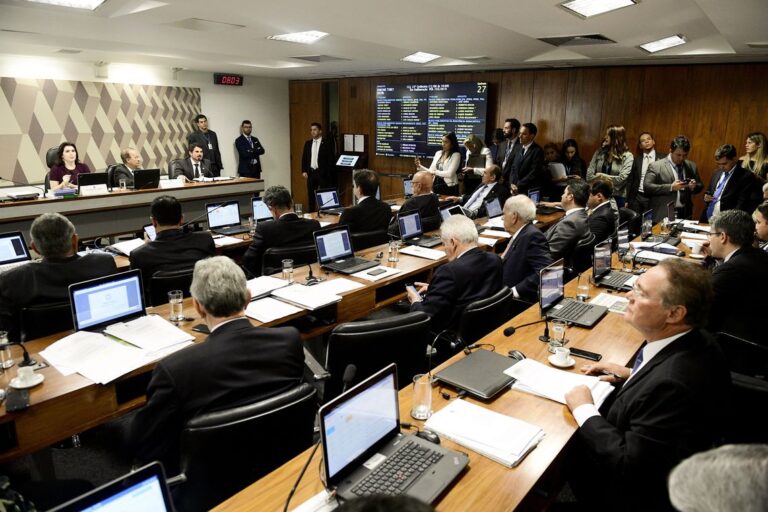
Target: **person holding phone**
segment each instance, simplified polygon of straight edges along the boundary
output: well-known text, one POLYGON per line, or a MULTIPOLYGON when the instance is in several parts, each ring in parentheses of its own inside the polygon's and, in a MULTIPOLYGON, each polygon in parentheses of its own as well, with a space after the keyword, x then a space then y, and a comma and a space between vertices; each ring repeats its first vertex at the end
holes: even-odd
POLYGON ((61 143, 57 152, 56 163, 50 170, 49 174, 50 190, 73 189, 77 189, 78 175, 91 172, 89 168, 86 164, 80 162, 78 151, 74 143, 67 142, 61 143))

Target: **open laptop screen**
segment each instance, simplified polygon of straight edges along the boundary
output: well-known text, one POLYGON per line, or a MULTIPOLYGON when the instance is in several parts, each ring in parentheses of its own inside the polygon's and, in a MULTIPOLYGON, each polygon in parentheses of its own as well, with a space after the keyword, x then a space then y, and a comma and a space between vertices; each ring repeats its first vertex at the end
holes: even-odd
POLYGON ((671 201, 667 203, 667 218, 669 222, 674 222, 676 219, 676 213, 675 202, 671 201))
POLYGON ((402 239, 406 240, 412 238, 422 236, 422 228, 420 216, 417 210, 413 212, 398 215, 398 222, 402 239))
POLYGON ((563 259, 560 259, 549 266, 544 268, 540 272, 540 305, 542 314, 547 311, 563 297, 564 283, 564 274, 563 259))
POLYGON ((413 195, 412 179, 409 179, 405 178, 407 179, 403 179, 403 185, 404 193, 405 197, 409 197, 413 195))
POLYGON ((350 466, 357 467, 361 457, 370 457, 369 450, 375 448, 379 442, 399 431, 399 417, 397 393, 396 370, 395 364, 391 365, 322 407, 320 413, 325 466, 329 485, 350 466))
POLYGON ((337 190, 333 189, 327 190, 318 190, 316 193, 316 198, 318 207, 320 210, 332 208, 336 208, 340 207, 340 204, 337 190))
POLYGON ((502 207, 499 198, 495 198, 485 203, 487 213, 489 218, 494 218, 502 215, 502 207))
POLYGON ((209 229, 223 228, 224 227, 239 225, 240 223, 240 214, 238 201, 229 201, 231 202, 219 203, 214 203, 206 204, 209 229))
POLYGON ((535 205, 538 205, 540 201, 540 189, 536 188, 528 190, 528 197, 532 200, 535 205))
POLYGON ((442 221, 446 220, 453 215, 462 215, 464 214, 461 206, 457 205, 446 207, 440 209, 440 213, 442 221))
POLYGON ((261 198, 252 198, 252 211, 254 220, 258 222, 267 220, 271 220, 273 218, 269 209, 261 198))
POLYGON ((593 274, 596 279, 611 271, 612 241, 610 238, 605 241, 596 245, 594 249, 593 270, 593 274))
POLYGON ((138 169, 134 171, 134 188, 137 190, 143 189, 158 188, 160 180, 160 168, 153 168, 151 169, 138 169))
POLYGON ((642 223, 641 232, 642 236, 646 236, 651 234, 652 230, 653 222, 653 210, 648 210, 643 213, 642 218, 642 223))
POLYGON ((31 259, 25 240, 21 232, 9 232, 0 234, 0 265, 26 261, 31 259))
POLYGON ((120 320, 134 318, 145 313, 140 270, 130 271, 70 285, 69 291, 75 330, 94 329, 120 320))
POLYGON ((348 227, 344 227, 335 229, 328 231, 315 233, 315 241, 318 255, 318 259, 320 264, 328 263, 343 258, 353 256, 353 252, 348 227))

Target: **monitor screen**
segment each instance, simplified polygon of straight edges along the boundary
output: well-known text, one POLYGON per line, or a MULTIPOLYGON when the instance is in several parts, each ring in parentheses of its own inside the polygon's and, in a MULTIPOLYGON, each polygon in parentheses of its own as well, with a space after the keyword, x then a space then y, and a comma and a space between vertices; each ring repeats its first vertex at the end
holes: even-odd
POLYGON ((532 201, 535 205, 538 205, 540 201, 540 189, 536 188, 528 191, 528 196, 532 201))
POLYGON ((318 259, 321 264, 352 256, 353 254, 350 237, 348 229, 344 228, 316 235, 316 243, 318 254, 318 259))
POLYGON ((240 224, 240 217, 239 204, 236 200, 231 202, 215 204, 208 204, 206 205, 209 228, 213 229, 240 224))
POLYGON ((420 216, 418 211, 410 213, 398 215, 398 222, 402 239, 406 240, 414 237, 418 237, 422 235, 422 228, 420 216))
POLYGON ((612 251, 611 247, 612 241, 609 239, 604 242, 596 245, 594 251, 593 270, 593 274, 597 279, 611 270, 611 263, 612 251))
POLYGON ((272 216, 270 210, 261 198, 252 198, 252 209, 253 217, 256 221, 271 220, 272 216))
POLYGON ((541 292, 540 305, 543 312, 550 308, 563 297, 564 273, 563 260, 561 259, 540 271, 540 288, 541 292))
POLYGON ((101 501, 83 509, 83 512, 120 512, 128 510, 164 511, 167 510, 160 483, 157 476, 151 476, 151 477, 115 494, 115 495, 107 497, 101 501))
POLYGON ((629 249, 629 233, 626 222, 618 227, 617 232, 617 249, 620 254, 626 253, 629 249))
POLYGON ((404 195, 407 197, 412 196, 413 194, 412 179, 404 179, 403 181, 404 195))
POLYGON ((140 284, 141 275, 138 270, 99 279, 92 285, 88 285, 88 282, 71 285, 71 297, 76 329, 80 330, 122 318, 144 313, 141 283, 140 284))
POLYGON ((333 189, 331 190, 320 190, 316 192, 316 196, 318 208, 322 210, 323 209, 336 208, 340 207, 339 199, 337 190, 333 189))
POLYGON ((0 234, 0 265, 25 261, 31 260, 31 258, 23 236, 21 232, 11 232, 0 234))
POLYGON ((648 210, 643 213, 641 235, 647 235, 651 234, 652 230, 653 222, 653 210, 648 210))
POLYGON ((486 207, 487 214, 489 218, 494 218, 502 215, 502 207, 499 198, 495 198, 485 203, 486 207))

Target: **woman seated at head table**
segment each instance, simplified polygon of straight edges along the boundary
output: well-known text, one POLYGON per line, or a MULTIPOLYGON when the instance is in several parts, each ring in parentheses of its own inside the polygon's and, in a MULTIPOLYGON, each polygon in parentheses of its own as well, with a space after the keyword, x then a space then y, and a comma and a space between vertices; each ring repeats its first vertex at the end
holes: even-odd
POLYGON ((416 170, 430 173, 434 176, 433 189, 434 193, 441 195, 447 195, 454 196, 458 195, 458 183, 457 172, 461 163, 461 155, 459 148, 457 137, 452 131, 442 136, 442 149, 436 152, 429 168, 422 165, 419 157, 415 157, 416 170))
POLYGON ((91 172, 87 165, 80 162, 78 152, 76 147, 73 143, 67 142, 63 142, 59 147, 57 154, 56 164, 50 170, 49 174, 50 190, 56 190, 77 188, 77 178, 79 174, 87 173, 91 172))

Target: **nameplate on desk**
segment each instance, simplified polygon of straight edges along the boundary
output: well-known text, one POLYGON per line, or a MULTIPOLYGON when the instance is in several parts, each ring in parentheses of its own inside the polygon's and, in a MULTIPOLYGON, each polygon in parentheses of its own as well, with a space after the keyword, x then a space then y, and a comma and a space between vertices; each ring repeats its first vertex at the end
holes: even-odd
POLYGON ((93 185, 88 185, 80 186, 79 189, 78 195, 82 197, 107 194, 109 192, 106 184, 95 184, 93 185))
POLYGON ((184 182, 177 179, 161 179, 159 183, 159 188, 164 189, 182 188, 185 184, 184 182))

